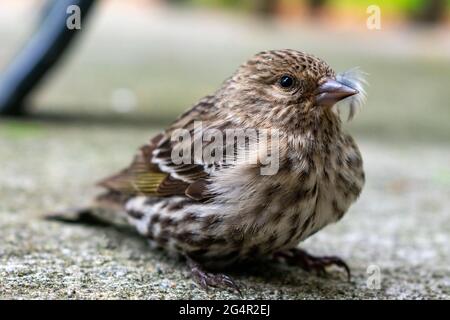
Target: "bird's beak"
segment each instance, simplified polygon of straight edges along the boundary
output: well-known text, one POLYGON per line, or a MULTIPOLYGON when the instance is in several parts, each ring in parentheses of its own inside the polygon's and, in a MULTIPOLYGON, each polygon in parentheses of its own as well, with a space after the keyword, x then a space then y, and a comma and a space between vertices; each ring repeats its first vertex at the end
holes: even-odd
POLYGON ((350 96, 357 94, 359 91, 333 79, 327 78, 316 90, 314 93, 315 104, 319 106, 323 106, 330 107, 339 101, 350 96))

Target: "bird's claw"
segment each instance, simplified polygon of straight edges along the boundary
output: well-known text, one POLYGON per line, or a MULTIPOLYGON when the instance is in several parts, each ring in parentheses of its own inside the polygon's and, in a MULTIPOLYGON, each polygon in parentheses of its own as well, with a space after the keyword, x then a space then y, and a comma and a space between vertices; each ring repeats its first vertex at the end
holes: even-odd
POLYGON ((230 288, 234 291, 238 293, 241 297, 243 296, 241 291, 239 287, 233 279, 229 276, 225 274, 217 273, 211 273, 204 270, 197 264, 193 263, 190 263, 191 267, 191 274, 195 282, 203 289, 208 292, 210 287, 223 287, 230 288))
POLYGON ((311 255, 305 251, 301 249, 296 248, 288 251, 276 253, 276 257, 284 260, 287 264, 300 266, 304 270, 308 272, 314 271, 317 275, 322 276, 326 276, 327 272, 326 268, 332 266, 336 266, 340 268, 344 269, 347 274, 348 281, 352 280, 351 279, 351 273, 350 269, 345 261, 338 257, 332 256, 318 257, 311 255))

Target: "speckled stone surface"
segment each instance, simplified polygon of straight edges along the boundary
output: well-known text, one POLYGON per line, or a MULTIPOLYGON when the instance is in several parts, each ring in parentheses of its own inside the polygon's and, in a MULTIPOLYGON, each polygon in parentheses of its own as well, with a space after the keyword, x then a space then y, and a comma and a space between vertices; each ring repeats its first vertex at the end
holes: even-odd
MULTIPOLYGON (((0 218, 0 298, 79 299, 171 299, 240 298, 233 293, 221 290, 211 290, 208 294, 196 287, 190 279, 188 270, 184 263, 170 258, 162 252, 150 250, 145 240, 130 231, 46 221, 41 216, 46 212, 65 207, 82 205, 97 192, 91 185, 92 181, 126 164, 144 130, 125 129, 113 132, 107 128, 87 128, 83 130, 58 126, 45 129, 40 125, 19 124, 32 132, 32 136, 10 134, 11 130, 0 138, 1 185, 0 218)), ((388 146, 363 140, 359 142, 366 161, 367 185, 361 198, 340 223, 329 227, 304 243, 303 247, 316 254, 336 254, 347 260, 353 271, 352 283, 347 283, 342 273, 332 269, 329 278, 321 278, 292 267, 266 264, 231 273, 243 288, 244 297, 250 299, 300 299, 411 298, 415 299, 438 298, 449 298, 450 274, 449 267, 450 253, 447 247, 450 239, 449 192, 448 169, 449 149, 428 146, 388 146), (368 288, 367 283, 372 264, 381 271, 381 289, 368 288)))

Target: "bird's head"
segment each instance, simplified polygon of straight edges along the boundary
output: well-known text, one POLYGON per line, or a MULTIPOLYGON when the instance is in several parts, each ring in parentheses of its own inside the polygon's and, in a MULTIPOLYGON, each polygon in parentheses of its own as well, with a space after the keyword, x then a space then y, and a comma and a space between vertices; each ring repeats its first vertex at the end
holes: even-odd
POLYGON ((356 71, 336 75, 332 68, 324 61, 309 54, 293 50, 274 50, 259 53, 242 65, 230 80, 226 82, 222 92, 226 102, 225 107, 242 118, 247 124, 259 122, 257 125, 278 126, 285 128, 289 126, 295 128, 301 126, 304 121, 310 119, 320 119, 325 116, 330 117, 338 117, 336 108, 333 108, 337 103, 345 99, 350 106, 350 116, 354 115, 354 110, 362 101, 364 97, 363 80, 356 71))

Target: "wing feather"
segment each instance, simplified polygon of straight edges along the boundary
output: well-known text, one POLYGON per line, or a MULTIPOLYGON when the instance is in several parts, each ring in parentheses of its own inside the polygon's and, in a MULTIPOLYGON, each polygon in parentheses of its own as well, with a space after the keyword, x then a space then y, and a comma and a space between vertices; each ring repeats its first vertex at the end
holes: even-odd
POLYGON ((131 165, 118 173, 99 182, 98 185, 107 189, 113 192, 129 196, 139 195, 156 196, 166 197, 165 196, 185 195, 193 199, 200 201, 204 200, 210 197, 207 192, 209 174, 206 169, 206 165, 201 163, 181 164, 174 164, 171 157, 172 151, 179 141, 171 141, 171 133, 178 128, 185 128, 192 130, 194 121, 200 120, 206 123, 215 109, 213 97, 206 97, 175 121, 173 125, 163 133, 158 134, 146 145, 140 148, 131 165))

